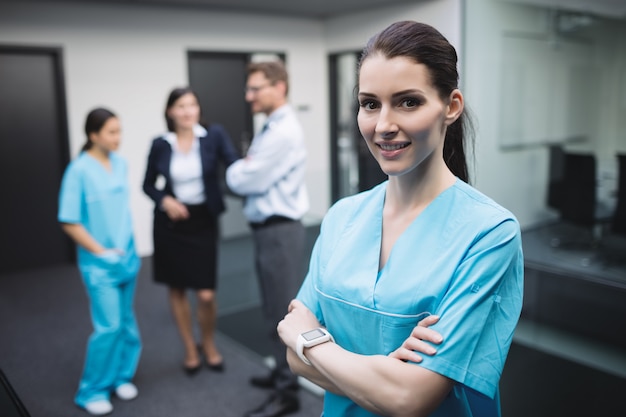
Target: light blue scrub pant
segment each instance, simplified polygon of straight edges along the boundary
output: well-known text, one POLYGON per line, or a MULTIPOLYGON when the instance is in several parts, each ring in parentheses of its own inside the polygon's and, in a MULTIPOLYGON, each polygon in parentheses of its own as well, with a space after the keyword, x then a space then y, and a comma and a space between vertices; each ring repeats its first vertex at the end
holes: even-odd
POLYGON ((115 277, 101 269, 81 269, 90 302, 90 309, 94 330, 89 338, 83 372, 75 399, 75 403, 82 408, 88 403, 99 400, 108 400, 112 391, 121 384, 131 381, 136 371, 141 351, 141 340, 133 309, 133 301, 136 284, 136 275, 121 280, 118 273, 115 277))

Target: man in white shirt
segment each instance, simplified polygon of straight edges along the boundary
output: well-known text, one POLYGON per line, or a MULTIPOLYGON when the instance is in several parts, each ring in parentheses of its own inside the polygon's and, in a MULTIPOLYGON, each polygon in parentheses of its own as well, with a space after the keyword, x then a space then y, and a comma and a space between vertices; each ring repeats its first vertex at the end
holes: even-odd
POLYGON ((288 84, 288 75, 283 63, 279 61, 253 63, 249 66, 245 100, 250 103, 252 112, 266 114, 267 118, 262 130, 254 137, 246 157, 230 165, 226 173, 227 184, 234 193, 245 196, 244 213, 252 228, 255 245, 255 263, 261 291, 264 313, 267 319, 274 348, 276 367, 268 376, 254 377, 250 381, 253 386, 273 389, 272 395, 259 407, 247 413, 245 417, 274 417, 297 411, 299 406, 297 377, 291 372, 286 361, 285 348, 276 333, 276 327, 287 311, 289 302, 295 297, 303 279, 303 260, 305 240, 305 230, 300 220, 309 208, 308 196, 304 183, 306 152, 303 131, 294 111, 287 102, 288 84))

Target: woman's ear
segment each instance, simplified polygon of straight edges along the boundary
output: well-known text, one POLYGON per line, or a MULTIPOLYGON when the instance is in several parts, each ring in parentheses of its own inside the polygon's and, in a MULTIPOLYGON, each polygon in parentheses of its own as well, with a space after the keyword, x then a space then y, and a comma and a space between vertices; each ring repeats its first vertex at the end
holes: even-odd
POLYGON ((449 97, 449 101, 446 107, 445 124, 449 126, 453 123, 459 118, 463 111, 464 107, 464 99, 462 94, 459 89, 454 89, 451 93, 449 97))

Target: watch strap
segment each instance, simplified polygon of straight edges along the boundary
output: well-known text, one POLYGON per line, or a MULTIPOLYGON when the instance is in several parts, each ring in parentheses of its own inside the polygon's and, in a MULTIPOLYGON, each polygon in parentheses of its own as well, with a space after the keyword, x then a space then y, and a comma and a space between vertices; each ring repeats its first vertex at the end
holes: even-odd
POLYGON ((317 343, 307 346, 305 346, 306 341, 302 334, 298 336, 296 344, 296 352, 299 358, 307 365, 312 366, 311 362, 308 360, 304 354, 305 347, 312 347, 316 346, 323 343, 330 342, 335 342, 333 337, 327 330, 323 328, 318 328, 328 336, 328 339, 322 340, 317 343))

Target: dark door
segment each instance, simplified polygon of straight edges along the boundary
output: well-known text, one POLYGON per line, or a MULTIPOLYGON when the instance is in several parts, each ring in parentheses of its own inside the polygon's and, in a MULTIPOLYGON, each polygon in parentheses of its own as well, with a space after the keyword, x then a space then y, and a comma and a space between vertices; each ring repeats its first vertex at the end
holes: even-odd
POLYGON ((237 148, 242 152, 246 150, 253 135, 253 125, 251 111, 245 100, 244 89, 247 77, 246 69, 251 54, 238 53, 200 52, 190 51, 188 55, 189 69, 189 85, 198 95, 202 109, 204 121, 209 123, 214 122, 223 125, 237 148))
POLYGON ((0 187, 2 194, 0 209, 0 248, 1 254, 0 273, 22 269, 40 267, 72 261, 73 251, 69 240, 62 232, 56 219, 58 206, 58 192, 64 169, 69 159, 61 51, 57 49, 0 46, 0 187))

